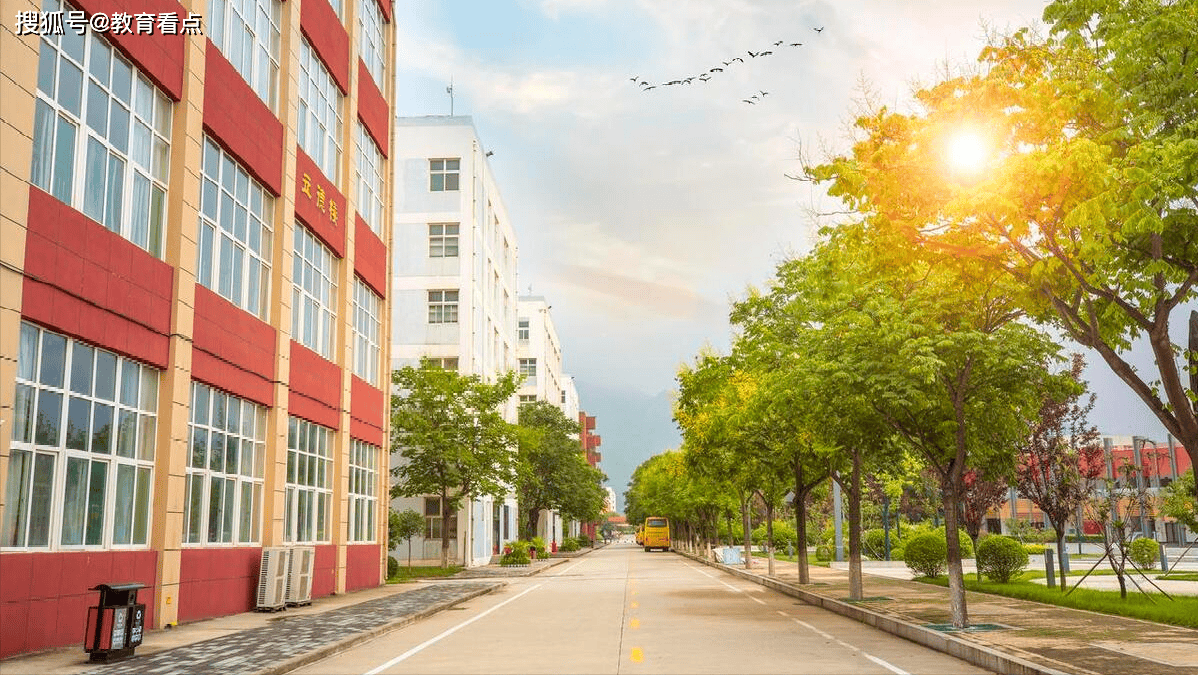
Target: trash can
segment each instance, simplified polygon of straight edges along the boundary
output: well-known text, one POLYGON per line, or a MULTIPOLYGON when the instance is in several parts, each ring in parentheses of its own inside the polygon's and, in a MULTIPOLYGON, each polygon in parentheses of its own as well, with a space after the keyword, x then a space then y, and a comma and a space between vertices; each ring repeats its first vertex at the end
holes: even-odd
POLYGON ((135 648, 142 643, 145 614, 145 605, 137 602, 138 589, 144 588, 144 584, 136 582, 101 584, 88 590, 99 590, 99 604, 89 609, 83 649, 90 655, 90 661, 106 663, 126 658, 133 655, 135 648))

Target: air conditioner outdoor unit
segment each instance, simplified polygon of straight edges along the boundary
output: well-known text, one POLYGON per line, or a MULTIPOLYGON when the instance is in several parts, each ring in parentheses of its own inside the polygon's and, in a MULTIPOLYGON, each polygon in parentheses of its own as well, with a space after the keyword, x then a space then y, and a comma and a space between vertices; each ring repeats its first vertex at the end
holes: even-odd
POLYGON ((256 609, 263 611, 275 611, 285 609, 287 600, 287 581, 291 555, 291 549, 280 547, 262 549, 256 609))
POLYGON ((315 553, 314 547, 292 547, 289 559, 286 586, 286 605, 305 605, 311 603, 312 595, 312 582, 315 553))

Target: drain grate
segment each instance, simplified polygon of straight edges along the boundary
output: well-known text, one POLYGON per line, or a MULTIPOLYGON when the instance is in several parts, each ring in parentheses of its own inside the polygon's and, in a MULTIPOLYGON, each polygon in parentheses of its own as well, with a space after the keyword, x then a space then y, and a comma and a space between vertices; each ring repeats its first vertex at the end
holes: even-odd
POLYGON ((882 596, 873 596, 869 597, 865 597, 860 599, 840 598, 838 600, 845 603, 852 604, 892 601, 893 598, 882 596))
POLYGON ((983 632, 999 630, 1011 629, 1011 627, 1003 624, 989 623, 972 624, 963 629, 957 629, 950 623, 930 623, 923 626, 929 629, 947 633, 956 632, 983 632))

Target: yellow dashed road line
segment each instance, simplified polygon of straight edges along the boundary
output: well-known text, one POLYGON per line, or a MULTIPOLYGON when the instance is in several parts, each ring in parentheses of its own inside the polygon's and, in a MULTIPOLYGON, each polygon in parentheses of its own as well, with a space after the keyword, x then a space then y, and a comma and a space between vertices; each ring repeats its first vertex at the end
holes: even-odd
POLYGON ((644 658, 642 649, 635 647, 631 649, 630 658, 633 663, 642 663, 644 658))
POLYGON ((630 621, 630 628, 635 629, 639 628, 640 624, 639 619, 633 617, 630 621))

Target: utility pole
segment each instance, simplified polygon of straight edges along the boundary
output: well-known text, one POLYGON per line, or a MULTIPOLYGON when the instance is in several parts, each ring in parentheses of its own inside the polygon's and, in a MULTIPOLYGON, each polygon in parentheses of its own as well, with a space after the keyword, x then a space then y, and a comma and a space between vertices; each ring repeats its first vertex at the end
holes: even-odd
POLYGON ((452 76, 451 78, 451 82, 446 88, 446 92, 449 96, 450 104, 450 116, 452 117, 454 113, 454 90, 452 76))

